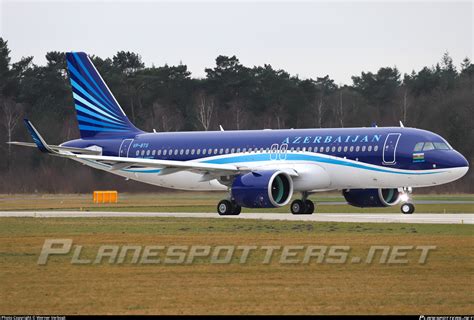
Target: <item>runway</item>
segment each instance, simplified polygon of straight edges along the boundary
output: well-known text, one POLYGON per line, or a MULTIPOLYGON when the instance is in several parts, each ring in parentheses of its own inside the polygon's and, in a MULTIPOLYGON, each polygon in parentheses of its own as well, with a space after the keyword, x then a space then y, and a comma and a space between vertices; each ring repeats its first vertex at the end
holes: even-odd
POLYGON ((393 214, 373 213, 369 214, 351 213, 318 213, 311 215, 301 215, 266 213, 243 213, 237 216, 220 216, 216 213, 177 213, 117 212, 72 211, 4 211, 0 213, 0 217, 24 217, 47 218, 57 218, 98 217, 153 217, 166 218, 170 217, 177 218, 209 218, 232 219, 246 219, 269 220, 321 222, 341 222, 364 223, 410 223, 433 224, 474 224, 474 214, 431 214, 417 213, 409 215, 399 214, 393 214))

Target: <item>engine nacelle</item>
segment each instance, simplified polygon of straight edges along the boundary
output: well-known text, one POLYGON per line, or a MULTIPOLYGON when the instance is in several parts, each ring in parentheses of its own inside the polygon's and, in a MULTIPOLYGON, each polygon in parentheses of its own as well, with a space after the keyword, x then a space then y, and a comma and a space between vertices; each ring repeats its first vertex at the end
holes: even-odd
POLYGON ((286 205, 291 199, 293 192, 293 182, 290 176, 286 172, 275 170, 267 170, 265 171, 256 171, 235 177, 231 189, 232 197, 236 203, 243 207, 254 208, 267 208, 280 207, 286 205))
POLYGON ((343 195, 348 203, 353 206, 360 207, 384 207, 393 206, 399 203, 402 193, 395 188, 388 189, 348 189, 343 191, 343 195))

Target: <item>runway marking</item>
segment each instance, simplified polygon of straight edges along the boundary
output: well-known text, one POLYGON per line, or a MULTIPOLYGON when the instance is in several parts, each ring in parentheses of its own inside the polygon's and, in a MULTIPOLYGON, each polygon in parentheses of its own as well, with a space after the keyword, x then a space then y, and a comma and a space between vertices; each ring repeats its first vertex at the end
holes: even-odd
POLYGON ((347 222, 370 223, 413 223, 436 224, 474 224, 474 214, 463 213, 451 214, 439 214, 417 213, 409 215, 399 214, 389 214, 377 213, 373 214, 345 213, 339 213, 304 215, 281 214, 269 213, 243 213, 238 216, 220 216, 216 213, 172 213, 166 212, 162 213, 130 212, 109 212, 87 211, 4 211, 0 213, 0 217, 25 217, 48 218, 89 217, 162 217, 185 218, 212 218, 235 219, 246 219, 269 220, 292 221, 325 222, 347 222))

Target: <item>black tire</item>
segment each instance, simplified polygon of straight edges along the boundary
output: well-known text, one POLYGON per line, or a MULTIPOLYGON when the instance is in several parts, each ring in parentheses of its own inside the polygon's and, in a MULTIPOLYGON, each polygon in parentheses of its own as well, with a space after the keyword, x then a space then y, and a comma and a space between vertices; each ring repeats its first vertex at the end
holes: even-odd
POLYGON ((415 206, 411 203, 406 203, 401 206, 401 212, 404 214, 412 214, 415 210, 415 206))
POLYGON ((314 213, 315 207, 314 203, 310 200, 305 200, 304 203, 306 208, 305 213, 306 214, 312 214, 314 213))
POLYGON ((223 216, 227 215, 231 215, 233 212, 233 207, 232 203, 228 200, 222 200, 218 203, 217 207, 217 211, 219 215, 223 216))
POLYGON ((242 210, 241 206, 237 205, 239 204, 234 204, 233 207, 232 214, 235 215, 239 215, 241 212, 241 208, 242 210))
POLYGON ((294 200, 291 204, 290 208, 292 213, 293 214, 305 214, 306 208, 305 204, 300 200, 294 200))

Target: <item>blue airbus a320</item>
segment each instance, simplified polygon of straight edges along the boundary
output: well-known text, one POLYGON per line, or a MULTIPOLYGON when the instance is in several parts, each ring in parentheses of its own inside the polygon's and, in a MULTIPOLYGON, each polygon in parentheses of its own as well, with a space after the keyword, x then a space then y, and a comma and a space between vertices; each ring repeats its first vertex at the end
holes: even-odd
POLYGON ((48 145, 30 121, 25 119, 25 123, 35 143, 11 142, 17 145, 37 147, 41 152, 74 160, 89 166, 131 179, 163 187, 186 190, 227 190, 230 194, 216 206, 219 215, 239 215, 242 207, 253 208, 273 208, 287 205, 295 192, 301 193, 301 198, 293 201, 290 206, 292 214, 312 214, 315 210, 315 205, 307 196, 317 191, 340 190, 349 204, 358 207, 386 207, 401 204, 401 211, 406 214, 413 213, 415 209, 411 199, 412 188, 434 186, 454 181, 465 175, 469 165, 466 159, 449 145, 447 141, 435 133, 414 128, 394 127, 268 130, 154 133, 143 132, 131 123, 86 54, 79 52, 67 53, 67 65, 81 138, 56 145, 48 145))

